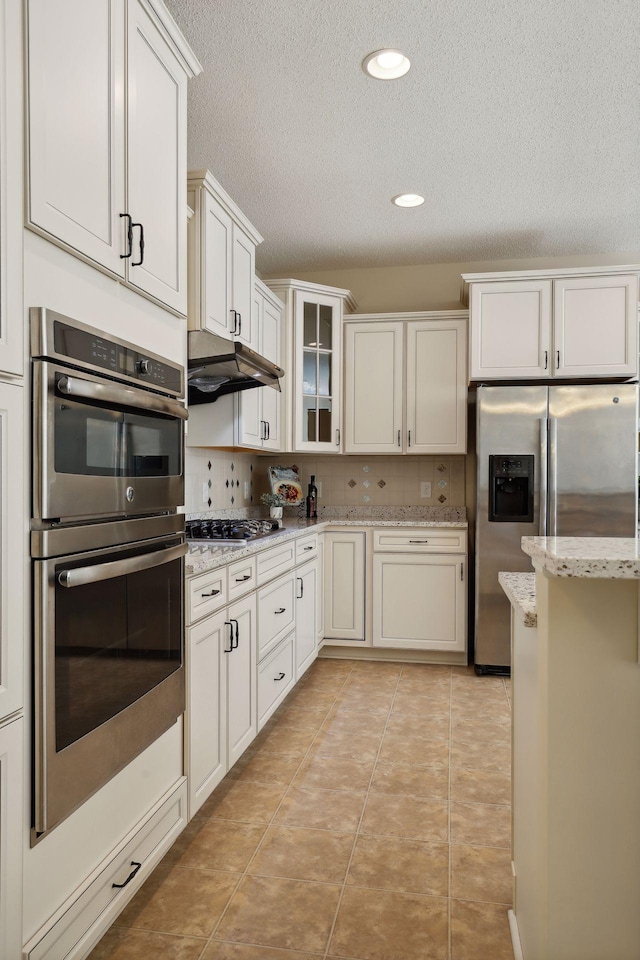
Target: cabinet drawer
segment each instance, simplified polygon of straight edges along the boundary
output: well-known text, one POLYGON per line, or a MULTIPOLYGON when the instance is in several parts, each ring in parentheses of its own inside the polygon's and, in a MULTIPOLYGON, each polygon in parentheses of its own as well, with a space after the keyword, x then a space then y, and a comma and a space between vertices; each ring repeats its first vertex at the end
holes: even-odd
POLYGON ((164 800, 147 821, 109 862, 94 875, 94 879, 43 937, 38 934, 24 949, 23 956, 26 960, 72 960, 85 956, 139 888, 185 826, 187 820, 186 797, 186 780, 182 779, 178 787, 164 800), (138 864, 142 864, 134 878, 125 886, 113 886, 123 884, 138 864))
POLYGON ((228 573, 228 598, 230 602, 256 588, 256 557, 250 557, 229 565, 227 569, 228 573))
POLYGON ((467 548, 467 537, 466 530, 460 530, 444 528, 430 528, 400 529, 389 528, 374 530, 373 547, 374 551, 417 553, 465 553, 467 548))
POLYGON ((274 647, 278 644, 281 639, 293 629, 295 618, 295 578, 293 573, 289 573, 258 591, 258 656, 259 660, 274 647))
POLYGON ((258 667, 258 729, 260 730, 292 687, 294 680, 294 636, 291 632, 258 667))
POLYGON ((227 576, 225 567, 221 567, 214 570, 190 579, 187 588, 187 625, 195 622, 225 605, 227 601, 227 576))
POLYGON ((299 539, 295 541, 296 553, 296 563, 304 562, 313 558, 317 555, 319 544, 319 535, 316 533, 299 539))
POLYGON ((295 541, 291 540, 258 554, 257 559, 257 581, 258 587, 289 569, 295 564, 295 541))

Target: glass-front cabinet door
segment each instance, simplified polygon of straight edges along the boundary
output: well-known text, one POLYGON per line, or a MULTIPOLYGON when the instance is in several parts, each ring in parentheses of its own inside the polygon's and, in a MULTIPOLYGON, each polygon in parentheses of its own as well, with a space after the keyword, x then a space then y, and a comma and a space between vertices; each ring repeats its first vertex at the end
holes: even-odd
POLYGON ((341 373, 341 327, 342 301, 337 297, 318 295, 295 291, 295 397, 294 401, 295 431, 294 444, 296 450, 309 450, 335 452, 340 450, 341 373))

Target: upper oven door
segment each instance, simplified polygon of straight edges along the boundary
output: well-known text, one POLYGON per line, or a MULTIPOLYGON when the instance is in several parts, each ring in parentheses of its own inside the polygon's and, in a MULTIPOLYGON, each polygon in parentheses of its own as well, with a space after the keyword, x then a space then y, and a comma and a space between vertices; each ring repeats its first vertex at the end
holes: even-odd
POLYGON ((45 520, 134 515, 174 509, 184 501, 183 455, 184 421, 187 415, 184 405, 178 401, 46 361, 34 361, 33 488, 33 518, 45 520))

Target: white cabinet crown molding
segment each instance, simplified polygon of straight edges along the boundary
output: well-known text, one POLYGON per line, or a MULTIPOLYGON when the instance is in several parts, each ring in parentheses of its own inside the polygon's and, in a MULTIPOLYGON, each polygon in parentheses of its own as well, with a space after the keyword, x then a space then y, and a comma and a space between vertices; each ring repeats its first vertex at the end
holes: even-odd
POLYGON ((433 320, 468 319, 469 313, 469 309, 450 309, 446 310, 419 311, 405 312, 393 312, 369 314, 362 314, 352 313, 342 319, 344 323, 357 322, 372 322, 426 320, 433 320))
POLYGON ((178 26, 162 0, 139 0, 143 5, 152 13, 162 26, 166 34, 165 39, 169 41, 174 53, 178 58, 190 79, 202 73, 203 67, 182 34, 178 26))
POLYGON ((194 189, 200 187, 207 189, 225 211, 242 229, 252 241, 257 245, 263 242, 264 238, 246 216, 222 186, 207 169, 188 171, 187 178, 187 189, 194 189))
MULTIPOLYGON (((344 302, 344 309, 351 314, 357 307, 357 303, 350 291, 347 289, 328 286, 307 281, 299 280, 291 278, 277 278, 264 281, 270 290, 277 292, 281 290, 284 293, 289 290, 295 290, 310 294, 321 295, 334 296, 342 298, 344 302)), ((284 299, 283 295, 280 299, 284 299)))
POLYGON ((469 285, 476 282, 511 281, 533 279, 554 279, 604 276, 621 274, 640 273, 640 264, 629 264, 593 267, 571 267, 531 270, 520 270, 462 274, 461 293, 460 298, 462 303, 467 307, 469 302, 469 285))

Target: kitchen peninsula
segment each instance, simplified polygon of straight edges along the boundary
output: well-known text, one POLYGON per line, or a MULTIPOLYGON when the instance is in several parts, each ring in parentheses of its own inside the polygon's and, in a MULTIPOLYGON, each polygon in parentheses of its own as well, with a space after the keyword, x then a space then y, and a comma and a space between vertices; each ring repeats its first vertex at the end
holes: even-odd
POLYGON ((631 960, 639 955, 640 921, 636 903, 640 877, 640 672, 638 661, 638 582, 640 578, 640 555, 636 539, 524 537, 521 549, 531 557, 535 570, 535 588, 530 574, 500 574, 500 581, 512 604, 513 724, 513 825, 514 909, 512 932, 515 954, 526 960, 631 960))

